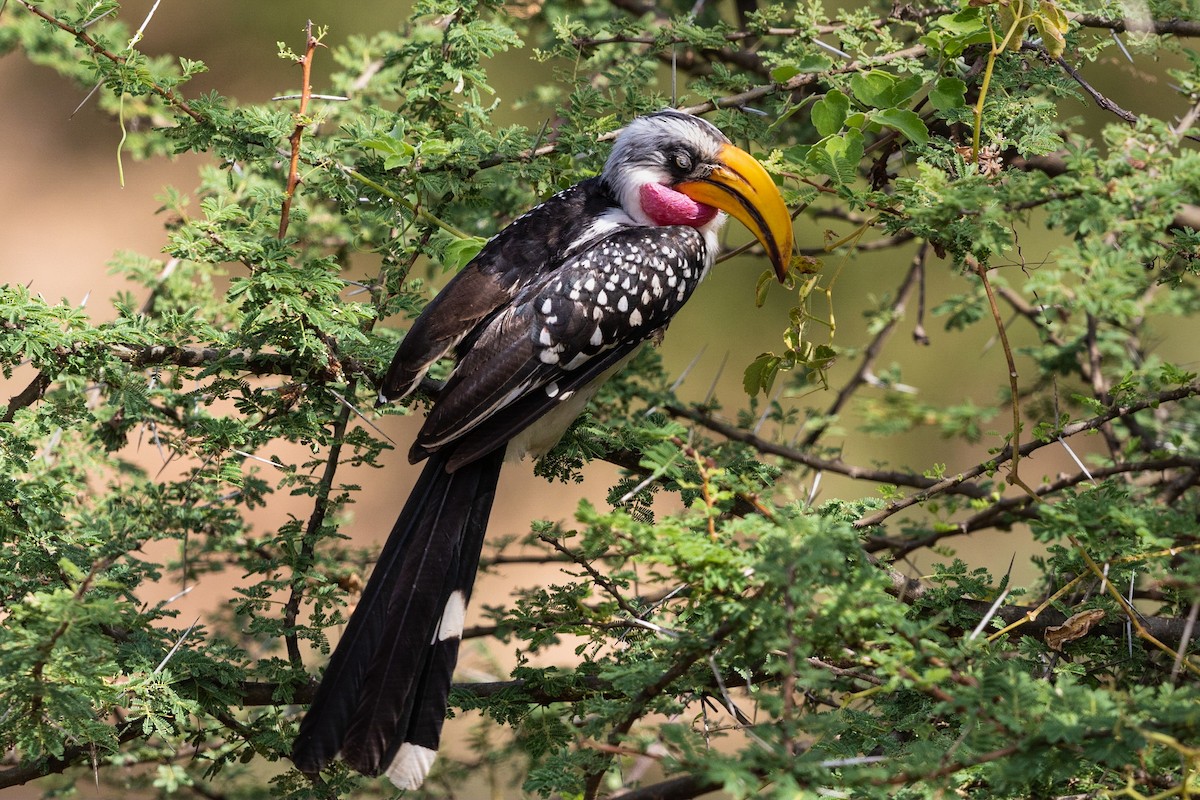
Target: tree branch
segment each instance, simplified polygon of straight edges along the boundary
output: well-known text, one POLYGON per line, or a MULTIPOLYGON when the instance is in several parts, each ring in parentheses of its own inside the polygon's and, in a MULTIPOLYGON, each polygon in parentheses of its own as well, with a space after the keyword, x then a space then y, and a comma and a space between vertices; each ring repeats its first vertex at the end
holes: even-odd
MULTIPOLYGON (((35 5, 27 0, 18 0, 24 8, 56 27, 68 33, 94 53, 116 64, 124 65, 127 61, 127 57, 116 54, 110 51, 82 30, 78 30, 35 5)), ((176 108, 201 124, 208 124, 209 120, 201 114, 190 107, 188 103, 173 90, 165 88, 154 82, 150 82, 146 84, 151 91, 167 102, 169 106, 176 108)))
POLYGON ((1132 20, 1128 18, 1108 19, 1095 15, 1080 14, 1073 12, 1065 12, 1068 19, 1083 27, 1107 29, 1115 33, 1135 32, 1140 33, 1153 33, 1159 35, 1173 35, 1183 37, 1200 37, 1200 21, 1189 19, 1176 18, 1161 20, 1132 20))
MULTIPOLYGON (((1193 382, 1182 387, 1153 394, 1128 405, 1114 405, 1101 415, 1067 425, 1058 431, 1055 438, 1030 441, 1020 447, 1019 457, 1023 458, 1044 447, 1055 443, 1060 439, 1096 429, 1112 420, 1166 403, 1173 402, 1200 394, 1200 383, 1193 382)), ((996 456, 952 477, 939 481, 933 486, 913 494, 901 500, 890 502, 884 509, 855 521, 854 526, 858 528, 871 527, 904 509, 942 493, 956 489, 973 478, 994 471, 1013 458, 1012 447, 1007 445, 996 456)))

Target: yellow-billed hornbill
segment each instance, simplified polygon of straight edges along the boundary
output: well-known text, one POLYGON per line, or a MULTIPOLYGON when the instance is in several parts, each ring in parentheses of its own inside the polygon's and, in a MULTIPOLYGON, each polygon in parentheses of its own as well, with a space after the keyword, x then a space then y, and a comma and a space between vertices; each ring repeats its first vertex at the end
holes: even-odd
POLYGON ((633 120, 617 139, 602 174, 557 194, 507 226, 433 299, 405 336, 381 385, 380 400, 398 399, 413 391, 432 364, 452 351, 458 360, 411 449, 410 461, 429 459, 397 521, 323 677, 294 745, 293 760, 300 769, 313 774, 337 756, 365 775, 385 773, 400 789, 420 786, 435 758, 469 598, 503 460, 552 448, 601 383, 625 363, 645 340, 664 329, 713 265, 725 210, 744 223, 763 245, 780 279, 785 276, 792 248, 791 220, 781 196, 764 168, 707 121, 680 112, 666 111, 633 120))

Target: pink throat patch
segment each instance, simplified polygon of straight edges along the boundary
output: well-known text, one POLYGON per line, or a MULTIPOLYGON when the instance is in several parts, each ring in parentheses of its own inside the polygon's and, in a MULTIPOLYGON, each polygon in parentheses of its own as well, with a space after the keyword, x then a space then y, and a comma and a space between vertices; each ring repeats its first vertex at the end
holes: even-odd
POLYGON ((640 187, 640 199, 643 210, 656 225, 685 225, 696 227, 703 225, 713 219, 717 213, 716 208, 696 201, 689 197, 664 185, 648 182, 640 187))

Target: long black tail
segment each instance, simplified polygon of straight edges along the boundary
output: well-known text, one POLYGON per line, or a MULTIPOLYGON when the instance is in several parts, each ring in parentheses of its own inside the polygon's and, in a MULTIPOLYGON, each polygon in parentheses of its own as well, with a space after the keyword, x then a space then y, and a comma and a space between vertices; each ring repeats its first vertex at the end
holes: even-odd
POLYGON ((445 469, 453 454, 435 453, 430 457, 387 541, 360 600, 329 663, 293 746, 292 760, 301 771, 315 774, 337 755, 355 769, 370 776, 385 772, 400 788, 416 788, 428 772, 436 752, 462 632, 465 609, 472 588, 504 454, 503 447, 450 473, 445 469))

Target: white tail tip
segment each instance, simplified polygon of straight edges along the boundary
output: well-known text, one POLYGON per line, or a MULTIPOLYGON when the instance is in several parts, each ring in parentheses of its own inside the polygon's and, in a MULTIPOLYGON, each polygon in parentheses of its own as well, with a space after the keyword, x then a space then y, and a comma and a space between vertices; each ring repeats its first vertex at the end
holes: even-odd
POLYGON ((399 789, 406 790, 419 788, 430 771, 436 757, 436 751, 428 748, 405 742, 401 747, 386 771, 387 778, 399 789))

